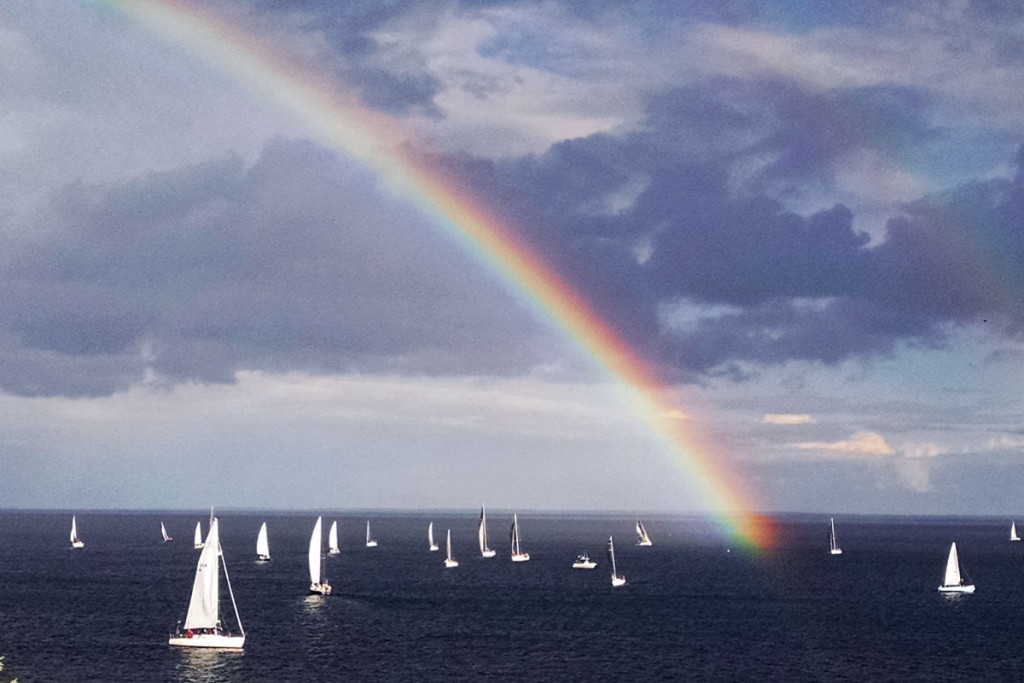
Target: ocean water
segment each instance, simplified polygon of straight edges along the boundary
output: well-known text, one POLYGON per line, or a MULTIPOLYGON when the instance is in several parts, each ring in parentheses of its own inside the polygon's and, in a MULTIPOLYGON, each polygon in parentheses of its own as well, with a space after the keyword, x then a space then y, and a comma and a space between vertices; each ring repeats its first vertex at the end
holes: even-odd
POLYGON ((926 680, 1018 680, 1024 678, 1024 543, 1008 543, 1009 519, 836 518, 842 557, 828 555, 828 518, 782 517, 777 547, 753 555, 729 548, 704 519, 668 516, 643 519, 655 546, 635 547, 632 519, 619 514, 572 516, 519 512, 522 539, 532 561, 516 565, 507 558, 510 513, 488 512, 493 559, 481 559, 475 549, 476 513, 373 514, 370 519, 379 548, 364 547, 365 516, 324 514, 324 532, 335 518, 340 524, 342 555, 324 559, 335 594, 325 598, 307 596, 306 548, 316 514, 261 514, 220 511, 222 546, 247 638, 244 652, 199 652, 168 647, 167 633, 186 612, 198 552, 192 548, 192 529, 204 513, 78 513, 78 526, 86 548, 69 550, 70 513, 0 512, 0 655, 6 656, 0 680, 39 681, 465 681, 523 678, 539 681, 926 680), (974 596, 948 597, 938 593, 950 542, 956 540, 962 563, 978 588, 974 596), (450 527, 459 568, 443 568, 444 553, 427 551, 426 528, 431 520, 439 544, 450 527), (618 566, 630 583, 613 590, 604 550, 609 533, 615 535, 618 566), (254 540, 261 522, 268 523, 273 562, 255 563, 254 540), (594 571, 571 570, 571 561, 584 548, 600 563, 594 571), (176 540, 160 543, 160 521, 176 540))

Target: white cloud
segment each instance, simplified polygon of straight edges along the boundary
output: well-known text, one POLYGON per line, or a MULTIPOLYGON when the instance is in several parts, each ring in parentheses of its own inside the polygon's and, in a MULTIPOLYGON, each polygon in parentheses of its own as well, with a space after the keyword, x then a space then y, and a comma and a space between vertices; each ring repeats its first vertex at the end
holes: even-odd
POLYGON ((786 426, 811 424, 815 424, 815 419, 810 414, 776 414, 771 413, 763 415, 761 422, 767 424, 786 426))
POLYGON ((796 449, 821 451, 828 457, 837 457, 843 459, 869 457, 874 458, 893 455, 895 452, 882 435, 877 433, 864 431, 856 433, 848 439, 831 442, 806 442, 795 444, 796 449))

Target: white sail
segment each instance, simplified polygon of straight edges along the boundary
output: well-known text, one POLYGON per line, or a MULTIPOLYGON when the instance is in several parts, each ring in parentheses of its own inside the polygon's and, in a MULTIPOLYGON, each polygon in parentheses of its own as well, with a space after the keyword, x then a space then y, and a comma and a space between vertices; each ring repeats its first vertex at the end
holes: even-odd
POLYGON ((167 542, 173 540, 169 535, 166 530, 165 526, 163 522, 161 522, 161 531, 163 542, 167 542))
POLYGON ((835 531, 834 518, 830 518, 830 553, 833 555, 837 555, 842 554, 842 550, 839 547, 837 543, 835 531))
POLYGON ((482 504, 481 509, 481 514, 478 529, 478 539, 481 555, 486 558, 494 557, 496 552, 488 547, 487 538, 487 528, 485 508, 482 504))
POLYGON ((521 542, 518 524, 517 514, 514 514, 514 521, 512 526, 510 535, 511 539, 511 558, 513 562, 522 562, 530 560, 529 554, 521 551, 521 542))
POLYGON ((610 578, 612 586, 616 587, 624 585, 626 582, 626 577, 618 575, 614 551, 613 539, 610 535, 608 545, 608 555, 612 569, 610 578))
POLYGON ((188 611, 184 625, 185 630, 204 629, 211 629, 218 626, 219 618, 219 540, 218 521, 214 520, 199 558, 188 611))
POLYGON ((372 538, 370 528, 370 524, 367 519, 366 528, 366 547, 376 547, 378 544, 376 540, 372 538))
POLYGON ((77 529, 76 516, 73 515, 71 528, 70 535, 70 540, 72 548, 80 548, 84 547, 84 543, 78 536, 77 529))
POLYGON ((321 584, 321 542, 322 518, 318 517, 316 522, 310 539, 308 555, 310 579, 311 584, 321 584))
POLYGON ((1011 521, 1011 527, 1009 541, 1019 541, 1022 539, 1018 536, 1015 525, 1015 521, 1011 521))
POLYGON ((645 528, 639 519, 637 520, 636 525, 637 545, 642 546, 651 546, 652 542, 645 528))
POLYGON ((201 522, 197 522, 194 533, 194 548, 198 549, 204 547, 202 537, 201 526, 201 522))
POLYGON ((433 522, 430 522, 428 526, 428 533, 429 551, 436 551, 439 549, 434 539, 433 530, 433 522))
POLYGON ((259 558, 265 560, 270 558, 268 535, 266 521, 261 526, 258 535, 256 545, 256 552, 259 558))
POLYGON ((961 577, 955 541, 951 546, 947 562, 944 581, 944 586, 957 586, 961 584, 961 577))
POLYGON ((452 568, 457 567, 459 563, 455 559, 452 554, 451 540, 451 536, 450 529, 448 529, 447 534, 446 553, 446 557, 445 564, 446 568, 452 568))
POLYGON ((337 521, 333 521, 329 533, 329 554, 340 554, 340 550, 338 542, 338 534, 337 521))

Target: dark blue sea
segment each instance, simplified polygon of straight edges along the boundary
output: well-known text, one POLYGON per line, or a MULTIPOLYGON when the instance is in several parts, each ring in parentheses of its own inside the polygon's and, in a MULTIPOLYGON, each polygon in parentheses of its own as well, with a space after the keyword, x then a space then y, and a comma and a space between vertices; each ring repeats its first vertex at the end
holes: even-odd
POLYGON ((633 542, 634 518, 618 514, 579 516, 519 511, 523 545, 533 560, 514 565, 507 555, 510 513, 488 511, 494 559, 480 559, 475 546, 476 513, 324 513, 324 532, 335 518, 340 524, 342 555, 324 560, 335 593, 327 599, 307 596, 306 548, 316 514, 259 514, 219 510, 222 546, 247 638, 244 652, 188 651, 167 646, 167 633, 186 612, 198 553, 192 546, 192 529, 207 513, 77 513, 84 550, 69 549, 70 513, 0 512, 0 655, 5 655, 0 681, 190 681, 467 681, 526 678, 537 681, 927 680, 1024 680, 1024 543, 1008 543, 1009 519, 836 518, 841 557, 828 555, 828 517, 782 517, 774 550, 752 554, 728 546, 705 519, 662 516, 643 519, 655 546, 639 549, 633 542), (951 599, 937 592, 951 540, 978 593, 951 599), (445 570, 442 552, 428 552, 425 532, 431 520, 440 544, 450 526, 460 568, 445 570), (604 550, 609 533, 615 535, 618 565, 629 585, 612 589, 604 550), (268 523, 273 562, 255 563, 255 539, 261 522, 268 523), (571 570, 576 553, 586 548, 600 564, 595 571, 571 570), (368 550, 363 541, 368 516, 380 546, 368 550), (176 541, 160 543, 161 520, 176 541))

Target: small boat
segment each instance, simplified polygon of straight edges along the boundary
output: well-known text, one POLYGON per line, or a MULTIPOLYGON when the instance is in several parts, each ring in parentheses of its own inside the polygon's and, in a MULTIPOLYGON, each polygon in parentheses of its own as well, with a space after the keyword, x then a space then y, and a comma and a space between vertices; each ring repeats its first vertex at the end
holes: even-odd
POLYGON ((372 538, 370 528, 370 524, 367 520, 366 529, 366 547, 377 547, 378 544, 376 540, 372 538))
POLYGON ((652 546, 652 542, 645 528, 639 519, 636 523, 637 546, 642 546, 647 547, 652 546))
POLYGON ((194 533, 194 549, 202 549, 204 545, 202 538, 201 526, 201 522, 197 522, 194 533))
POLYGON ((318 517, 313 529, 310 540, 308 554, 310 581, 309 590, 311 594, 316 594, 325 596, 330 594, 331 588, 328 581, 322 575, 322 518, 318 517))
POLYGON ((73 515, 70 536, 71 547, 77 549, 84 548, 85 544, 79 537, 77 531, 76 517, 73 515))
POLYGON ((428 526, 428 533, 429 551, 439 551, 439 546, 435 543, 433 533, 433 522, 430 522, 428 526))
POLYGON ((485 509, 483 505, 481 507, 481 514, 478 529, 478 538, 481 555, 485 558, 491 558, 496 555, 496 551, 489 548, 487 541, 487 530, 485 509))
POLYGON ((834 518, 830 518, 830 554, 834 555, 838 555, 842 554, 841 548, 837 545, 834 522, 834 518))
POLYGON ((1015 521, 1011 521, 1011 527, 1009 539, 1012 542, 1021 541, 1021 537, 1018 536, 1015 525, 1015 521))
POLYGON ((611 585, 614 587, 622 586, 626 584, 626 576, 618 575, 616 566, 613 541, 612 537, 610 535, 608 545, 608 555, 612 567, 611 578, 611 585))
POLYGON ((597 562, 590 559, 588 553, 585 551, 578 555, 572 566, 573 569, 593 569, 597 566, 597 562))
POLYGON ((522 552, 520 540, 520 536, 518 524, 517 515, 514 513, 514 521, 510 532, 511 542, 511 560, 514 562, 524 562, 530 560, 530 554, 522 552))
POLYGON ((458 561, 454 559, 452 554, 450 529, 448 529, 447 534, 447 545, 446 543, 447 555, 444 563, 446 568, 454 568, 459 566, 458 561))
POLYGON ((211 521, 209 533, 198 561, 190 602, 184 625, 179 627, 169 638, 168 645, 184 647, 230 649, 242 649, 245 639, 245 633, 241 623, 225 563, 224 575, 239 631, 239 636, 224 630, 219 610, 219 579, 221 559, 223 554, 219 541, 218 519, 211 521))
POLYGON ((256 545, 257 560, 264 562, 271 560, 266 522, 263 522, 258 533, 256 545))
POLYGON ((174 540, 167 532, 165 526, 163 522, 161 522, 161 528, 162 540, 164 543, 169 542, 174 540))
POLYGON ((943 584, 938 587, 938 591, 946 593, 974 593, 975 589, 975 585, 966 583, 961 576, 961 574, 955 541, 951 546, 948 558, 943 584))
POLYGON ((338 542, 338 535, 337 522, 334 521, 330 529, 328 542, 330 555, 336 555, 340 554, 340 550, 338 542))

